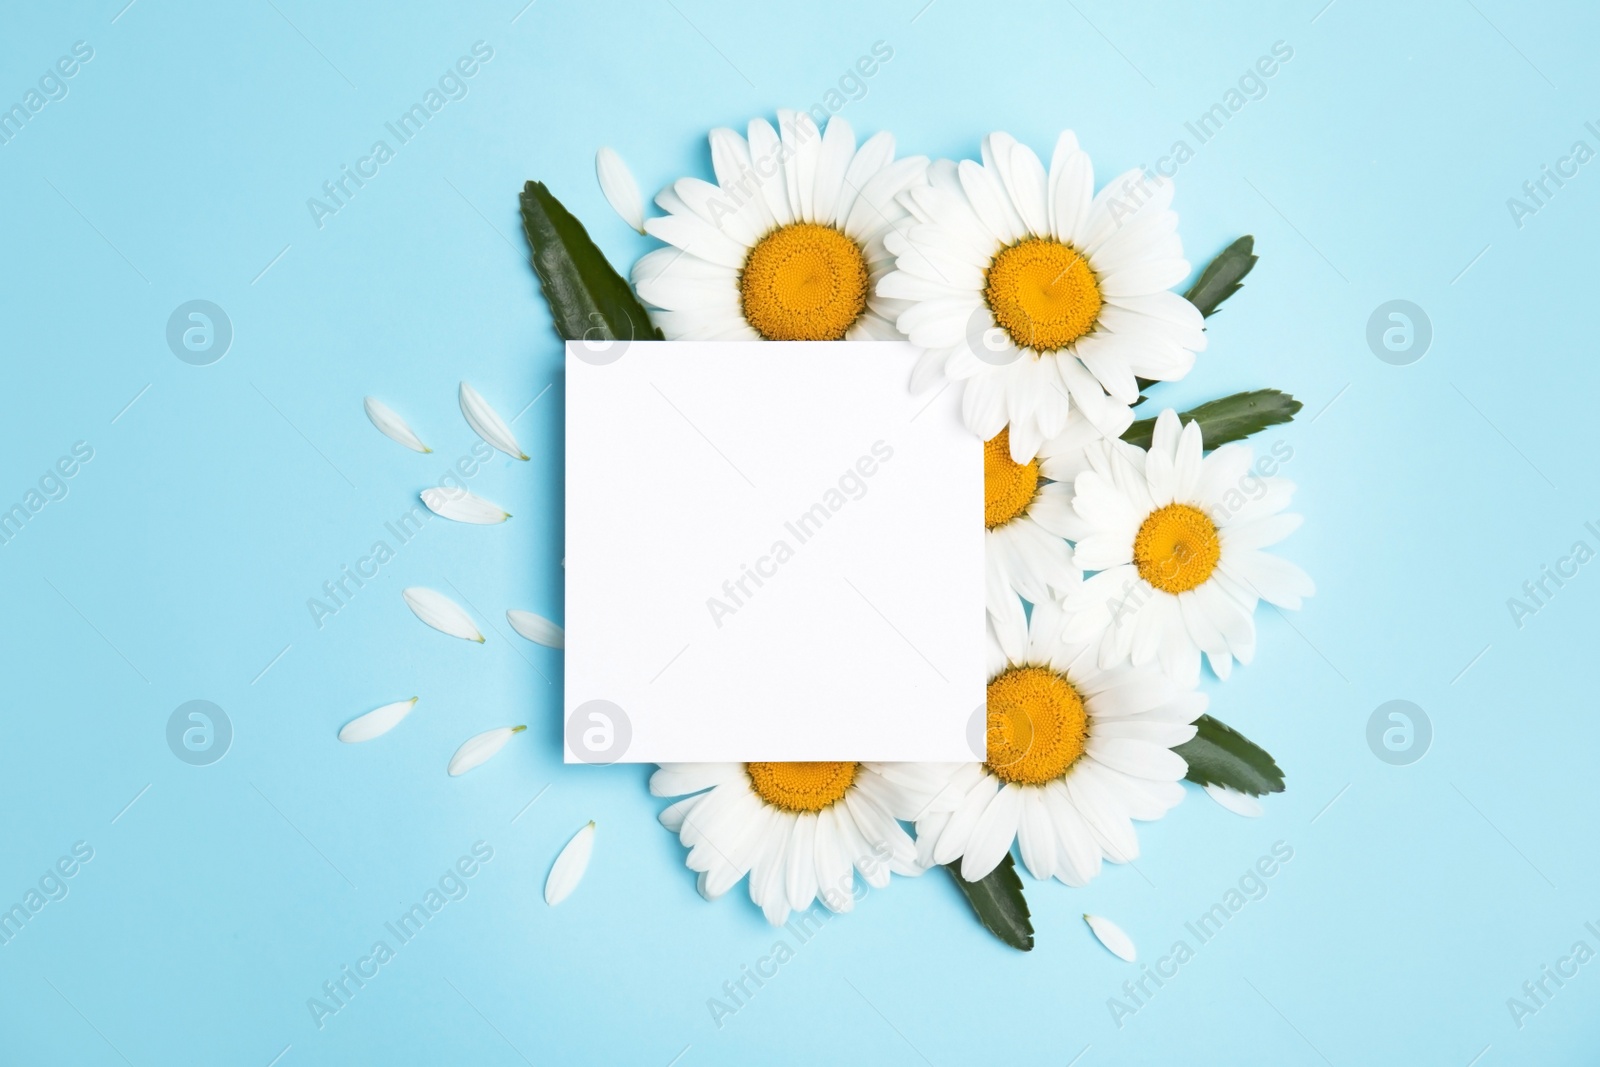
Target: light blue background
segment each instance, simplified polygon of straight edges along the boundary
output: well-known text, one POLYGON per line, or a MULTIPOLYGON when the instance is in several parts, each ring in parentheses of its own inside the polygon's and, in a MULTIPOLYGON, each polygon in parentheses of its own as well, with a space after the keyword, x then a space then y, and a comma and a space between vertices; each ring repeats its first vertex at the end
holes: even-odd
POLYGON ((1520 630, 1505 603, 1600 519, 1592 433, 1597 161, 1518 229, 1505 202, 1600 120, 1593 56, 1600 15, 1581 3, 1164 4, 935 2, 750 5, 709 0, 349 5, 115 1, 9 7, 0 36, 0 103, 9 105, 79 39, 95 57, 0 153, 1 504, 8 507, 80 439, 95 455, 0 554, 5 623, 0 901, 15 901, 78 840, 95 856, 0 954, 0 1061, 19 1064, 728 1063, 1581 1063, 1595 1059, 1600 962, 1591 962, 1519 1030, 1505 1004, 1598 921, 1593 664, 1600 564, 1591 564, 1520 630), (719 1030, 705 1003, 776 940, 746 898, 701 902, 639 767, 562 767, 559 749, 560 655, 509 634, 506 607, 561 617, 561 352, 527 264, 514 199, 525 178, 546 180, 622 268, 649 247, 607 209, 592 174, 596 148, 617 147, 649 190, 686 173, 709 177, 706 129, 817 101, 878 40, 895 54, 842 111, 862 134, 892 128, 904 151, 964 157, 995 127, 1047 151, 1059 128, 1074 127, 1102 176, 1155 159, 1280 39, 1295 55, 1178 175, 1182 236, 1197 265, 1241 233, 1256 234, 1260 267, 1217 319, 1193 376, 1157 395, 1182 404, 1261 385, 1293 391, 1307 410, 1282 432, 1306 525, 1283 550, 1316 577, 1320 593, 1289 620, 1262 608, 1258 661, 1212 691, 1214 711, 1272 750, 1290 785, 1250 822, 1199 795, 1141 832, 1145 857, 1078 890, 1029 882, 1039 948, 1024 957, 985 935, 942 872, 895 884, 829 924, 719 1030), (305 604, 474 442, 454 399, 465 378, 509 415, 533 463, 494 458, 471 484, 517 516, 501 529, 432 522, 319 630, 305 604), (1106 1003, 1137 972, 1093 942, 1079 914, 1111 915, 1153 961, 1280 839, 1295 857, 1120 1030, 1106 1003), (480 839, 495 850, 469 887, 319 1031, 305 1003, 480 839), (320 230, 305 204, 480 39, 495 52, 468 87, 320 230), (237 333, 225 359, 201 368, 175 360, 163 337, 171 310, 195 297, 223 305, 237 333), (173 758, 163 732, 174 707, 198 697, 225 707, 236 733, 223 761, 195 768, 173 758), (1433 348, 1411 367, 1380 363, 1364 341, 1372 309, 1394 297, 1416 301, 1433 320, 1433 348), (1420 763, 1390 767, 1367 749, 1368 715, 1395 697, 1422 705, 1436 734, 1420 763), (481 648, 425 630, 401 604, 401 587, 452 583, 490 637, 481 648), (544 874, 563 841, 591 817, 600 829, 589 877, 559 911, 542 904, 544 874), (443 774, 450 752, 469 733, 514 721, 531 727, 492 764, 460 780, 443 774), (333 733, 356 713, 416 693, 423 699, 404 727, 368 747, 339 746, 333 733), (437 452, 418 457, 377 435, 360 411, 367 393, 402 411, 437 452))

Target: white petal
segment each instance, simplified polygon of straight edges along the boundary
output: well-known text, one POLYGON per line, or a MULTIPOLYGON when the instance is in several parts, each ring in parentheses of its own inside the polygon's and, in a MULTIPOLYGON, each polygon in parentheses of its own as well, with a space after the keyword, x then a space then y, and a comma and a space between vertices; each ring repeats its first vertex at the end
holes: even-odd
POLYGON ((987 232, 1006 244, 1011 244, 1022 236, 1011 226, 1011 219, 1015 214, 1001 184, 990 171, 980 164, 970 160, 963 160, 958 165, 958 177, 972 209, 987 232))
POLYGON ((1251 818, 1259 817, 1265 812, 1259 799, 1225 786, 1213 783, 1205 786, 1205 792, 1223 808, 1238 815, 1251 818))
POLYGON ((1000 783, 998 778, 986 772, 960 799, 936 844, 933 855, 935 862, 942 864, 951 862, 963 855, 972 839, 974 829, 989 804, 999 791, 1000 783))
POLYGON ((778 109, 780 139, 786 150, 783 164, 791 208, 797 220, 805 222, 817 222, 814 212, 814 190, 816 167, 821 151, 821 134, 809 113, 778 109))
POLYGON ((844 855, 842 847, 842 834, 836 822, 840 815, 831 805, 819 813, 814 845, 814 859, 821 898, 825 906, 835 912, 847 912, 854 908, 854 869, 850 858, 844 855))
POLYGON ((1042 163, 1032 149, 1019 143, 1013 143, 1009 149, 1009 168, 1005 176, 1005 185, 1028 231, 1035 235, 1047 235, 1051 232, 1049 222, 1048 179, 1042 163))
POLYGON ((459 776, 489 760, 516 734, 525 730, 527 726, 519 725, 493 729, 476 735, 462 744, 451 758, 447 769, 450 776, 459 776))
POLYGON ((449 598, 434 590, 424 587, 409 587, 403 590, 403 596, 407 604, 418 618, 429 626, 449 635, 484 644, 485 639, 465 610, 449 598))
POLYGON ((1024 787, 1008 783, 988 804, 974 826, 971 837, 963 853, 960 873, 963 879, 976 882, 991 873, 1008 853, 1016 837, 1022 813, 1024 787))
POLYGON ((608 202, 623 220, 633 229, 644 235, 642 196, 636 181, 630 170, 615 151, 608 147, 602 147, 596 154, 596 174, 603 193, 608 202))
POLYGON ((462 412, 472 429, 490 445, 514 458, 525 461, 530 458, 521 449, 508 425, 477 391, 464 381, 460 385, 459 399, 462 412))
POLYGON ((544 889, 544 897, 547 904, 554 907, 568 897, 582 879, 591 858, 596 826, 592 819, 573 836, 554 861, 544 889))
POLYGON ((1049 179, 1050 210, 1053 231, 1060 240, 1081 247, 1081 232, 1088 217, 1093 197, 1093 167, 1088 155, 1078 148, 1075 136, 1069 131, 1061 135, 1052 160, 1049 179))
POLYGON ((686 820, 693 810, 704 798, 700 796, 691 796, 670 805, 659 813, 658 820, 664 828, 675 834, 680 832, 686 820))
POLYGON ((848 221, 862 189, 866 183, 893 162, 895 146, 893 135, 885 131, 880 131, 860 146, 846 168, 845 175, 834 210, 833 224, 841 226, 848 221))
POLYGON ((771 925, 783 925, 789 913, 788 900, 783 891, 787 849, 790 839, 790 829, 795 816, 775 809, 768 809, 766 824, 758 839, 762 843, 750 869, 748 884, 750 899, 760 907, 771 925))
POLYGON ((471 524, 489 525, 501 523, 512 517, 502 507, 463 489, 440 487, 433 487, 421 491, 420 496, 425 505, 436 514, 451 520, 471 524))
POLYGON ((646 232, 664 242, 693 253, 698 258, 735 270, 741 268, 747 254, 747 248, 694 214, 687 206, 683 205, 683 213, 652 217, 646 221, 646 232))
POLYGON ((791 909, 801 911, 809 908, 816 897, 819 889, 815 856, 818 817, 812 813, 806 812, 799 815, 792 829, 784 885, 791 909))
POLYGON ((1083 886, 1101 870, 1101 851, 1087 825, 1068 795, 1064 785, 1058 780, 1048 784, 1045 790, 1045 805, 1057 833, 1059 862, 1056 876, 1067 885, 1083 886))
POLYGON ((1279 606, 1296 610, 1301 607, 1301 597, 1314 594, 1314 583, 1299 567, 1277 556, 1254 549, 1243 549, 1234 552, 1223 571, 1228 576, 1241 580, 1253 595, 1279 606))
POLYGON ((1137 957, 1135 946, 1126 933, 1118 926, 1110 920, 1100 916, 1085 914, 1083 918, 1097 938, 1105 947, 1115 955, 1127 962, 1135 962, 1137 957))
POLYGON ((778 225, 786 225, 796 220, 790 207, 783 165, 786 155, 778 133, 766 119, 752 119, 747 128, 750 156, 758 178, 764 173, 770 175, 757 181, 756 185, 770 213, 778 225))
MULTIPOLYGON (((748 144, 741 135, 728 128, 714 128, 709 133, 708 138, 714 175, 717 183, 724 192, 746 189, 750 183, 759 184, 761 176, 753 173, 754 167, 748 144)), ((750 196, 739 209, 738 213, 753 222, 759 232, 764 233, 774 227, 776 223, 762 196, 750 196)))
POLYGON ((412 450, 421 453, 429 453, 433 451, 421 441, 405 420, 383 403, 369 396, 364 398, 364 408, 368 417, 376 428, 386 436, 412 450))
POLYGON ((855 154, 855 135, 849 123, 841 117, 835 116, 829 120, 823 133, 813 184, 813 212, 815 221, 825 225, 834 224, 841 191, 846 171, 855 154))
POLYGON ((417 696, 407 700, 388 704, 351 720, 338 733, 338 738, 341 742, 356 743, 373 739, 386 733, 399 723, 412 709, 418 701, 417 696))
POLYGON ((513 609, 506 612, 507 620, 516 632, 528 640, 551 648, 560 649, 564 648, 564 630, 560 626, 541 616, 527 611, 513 609))
POLYGON ((733 763, 672 763, 661 765, 649 780, 649 791, 656 796, 682 796, 703 791, 743 777, 743 764, 733 763))
POLYGON ((1022 810, 1017 833, 1017 845, 1030 874, 1037 879, 1049 879, 1056 870, 1056 850, 1057 836, 1045 803, 1045 790, 1030 787, 1024 794, 1022 810))

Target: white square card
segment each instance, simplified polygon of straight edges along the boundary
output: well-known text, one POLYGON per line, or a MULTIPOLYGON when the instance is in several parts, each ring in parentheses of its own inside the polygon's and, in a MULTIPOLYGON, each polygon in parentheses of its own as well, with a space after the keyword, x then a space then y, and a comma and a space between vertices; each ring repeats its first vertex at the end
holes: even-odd
POLYGON ((962 425, 954 392, 913 398, 906 387, 917 351, 906 343, 635 342, 599 352, 569 341, 566 389, 566 760, 591 763, 780 760, 968 761, 976 758, 969 732, 985 698, 982 444, 962 425))

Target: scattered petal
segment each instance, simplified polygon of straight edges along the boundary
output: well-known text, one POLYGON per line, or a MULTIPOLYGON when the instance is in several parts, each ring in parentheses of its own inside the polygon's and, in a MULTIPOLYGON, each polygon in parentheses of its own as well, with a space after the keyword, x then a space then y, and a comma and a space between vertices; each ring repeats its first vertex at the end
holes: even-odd
POLYGON ((522 451, 507 423, 500 416, 474 388, 464 381, 460 384, 459 400, 462 413, 473 430, 491 446, 517 459, 527 461, 530 457, 522 451))
POLYGON ((532 642, 556 649, 564 649, 564 630, 560 626, 541 616, 527 611, 513 609, 506 612, 508 622, 517 633, 532 642))
POLYGON ((645 234, 642 199, 638 185, 632 173, 617 153, 609 147, 602 147, 596 154, 596 173, 602 191, 609 204, 628 225, 641 234, 645 234))
POLYGON ((437 591, 424 587, 409 587, 403 590, 404 599, 416 616, 426 624, 446 634, 467 640, 484 643, 485 639, 465 610, 452 600, 437 591))
POLYGON ((1234 814, 1251 818, 1260 817, 1264 812, 1264 808, 1257 798, 1226 786, 1213 783, 1205 786, 1205 791, 1218 804, 1234 814))
POLYGON ((432 487, 422 491, 420 495, 423 502, 434 513, 451 520, 465 523, 487 525, 502 523, 511 517, 502 507, 463 489, 440 487, 432 487))
POLYGON ((419 699, 415 696, 407 700, 388 704, 351 720, 338 732, 338 740, 347 743, 357 743, 367 741, 385 734, 397 725, 410 712, 419 699))
POLYGON ((548 876, 544 892, 545 902, 554 907, 568 897, 582 879, 591 858, 596 826, 595 822, 591 820, 575 834, 557 857, 548 876))
POLYGON ((1110 920, 1100 916, 1084 914, 1083 918, 1097 938, 1110 952, 1127 962, 1136 962, 1136 949, 1132 941, 1120 927, 1110 920))
POLYGON ((403 418, 381 402, 370 396, 364 398, 364 408, 369 419, 378 430, 391 439, 412 450, 421 453, 430 453, 434 451, 423 443, 403 418))
POLYGON ((458 776, 477 767, 491 758, 516 734, 525 730, 525 724, 511 727, 501 727, 481 733, 469 739, 460 746, 452 757, 447 768, 450 776, 458 776))

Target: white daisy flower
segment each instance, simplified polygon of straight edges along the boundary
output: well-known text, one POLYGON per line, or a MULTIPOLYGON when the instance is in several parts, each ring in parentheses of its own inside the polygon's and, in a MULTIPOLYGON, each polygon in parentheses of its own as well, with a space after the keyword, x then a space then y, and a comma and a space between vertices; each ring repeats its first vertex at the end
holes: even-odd
POLYGON ((654 306, 652 320, 670 340, 902 340, 893 322, 908 305, 874 293, 874 286, 894 267, 894 258, 884 247, 884 234, 908 216, 897 198, 904 190, 924 184, 928 163, 924 156, 894 160, 894 139, 889 133, 877 133, 858 148, 852 128, 840 117, 830 119, 824 136, 807 113, 779 110, 780 134, 763 118, 749 123, 748 139, 725 127, 709 134, 715 183, 683 177, 658 195, 655 201, 668 215, 645 220, 646 231, 673 247, 652 251, 637 262, 632 277, 641 299, 654 306))
POLYGON ((986 603, 990 613, 1022 618, 1023 607, 1018 597, 1033 603, 1056 599, 1083 584, 1065 535, 1073 526, 1071 479, 1083 468, 1077 456, 1086 444, 1099 440, 1099 434, 1083 417, 1073 414, 1066 433, 1043 443, 1037 456, 1021 464, 1010 456, 1008 429, 1003 429, 984 444, 986 603))
POLYGON ((1187 763, 1171 749, 1195 736, 1194 722, 1206 709, 1205 695, 1183 689, 1157 671, 1123 667, 1101 670, 1091 646, 1069 644, 1061 637, 1066 619, 1058 604, 1037 604, 1028 623, 1009 615, 990 619, 990 677, 987 700, 986 762, 952 766, 946 783, 916 822, 918 854, 924 865, 961 861, 960 874, 970 882, 991 873, 1016 841, 1030 874, 1080 887, 1099 872, 1102 858, 1125 863, 1138 857, 1138 842, 1131 819, 1154 820, 1182 801, 1187 763), (1015 624, 1025 627, 1019 635, 998 632, 1015 624))
POLYGON ((1092 164, 1069 131, 1057 143, 1048 173, 1032 150, 1005 133, 992 133, 982 141, 982 161, 940 162, 929 169, 929 184, 901 197, 914 219, 884 240, 898 267, 878 285, 878 296, 912 302, 895 322, 913 343, 926 349, 911 383, 917 391, 942 378, 965 381, 963 412, 967 425, 986 441, 1010 422, 1010 448, 1018 463, 1034 458, 1042 442, 1063 432, 1070 407, 1079 408, 1106 437, 1117 438, 1130 423, 1140 377, 1159 381, 1182 378, 1206 343, 1201 312, 1170 288, 1189 274, 1171 209, 1172 183, 1135 168, 1094 194, 1092 164))
POLYGON ((724 894, 748 873, 750 896, 774 926, 785 923, 791 911, 807 910, 818 898, 833 912, 852 910, 856 870, 872 888, 887 887, 891 874, 920 875, 914 842, 896 820, 915 816, 943 783, 940 772, 926 769, 934 765, 833 762, 753 762, 737 763, 664 764, 652 776, 649 789, 657 796, 691 795, 663 810, 659 820, 689 848, 686 865, 699 873, 697 888, 709 900, 724 894))
POLYGON ((1167 674, 1188 685, 1198 680, 1202 651, 1219 679, 1229 678, 1233 659, 1248 665, 1256 647, 1253 615, 1259 599, 1292 610, 1315 591, 1311 579, 1297 566, 1260 550, 1280 541, 1300 525, 1301 516, 1285 513, 1295 486, 1283 477, 1263 477, 1252 468, 1253 449, 1241 443, 1227 444, 1204 456, 1201 427, 1195 421, 1184 425, 1170 408, 1158 416, 1149 452, 1121 441, 1100 441, 1061 463, 1061 473, 1075 461, 1085 468, 1072 480, 1072 515, 1064 519, 1078 567, 1097 572, 1063 600, 1069 614, 1067 641, 1096 641, 1102 667, 1130 660, 1136 666, 1158 660, 1167 674))

